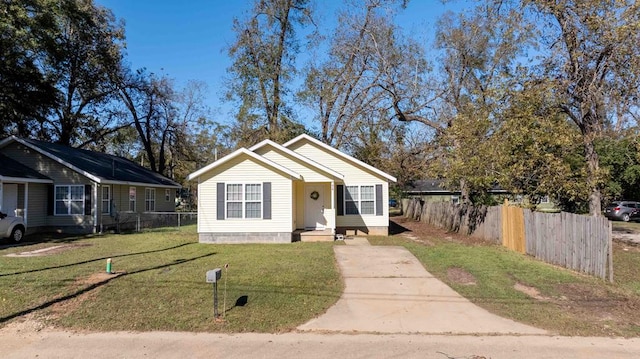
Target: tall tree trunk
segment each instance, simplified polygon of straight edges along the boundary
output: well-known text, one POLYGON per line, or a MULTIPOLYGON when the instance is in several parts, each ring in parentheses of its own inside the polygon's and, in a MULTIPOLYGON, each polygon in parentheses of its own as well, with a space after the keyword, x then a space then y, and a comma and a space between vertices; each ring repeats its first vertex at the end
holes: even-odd
POLYGON ((593 216, 600 216, 602 211, 601 208, 601 194, 599 176, 599 158, 590 135, 585 137, 584 149, 585 151, 585 159, 587 163, 587 176, 590 193, 589 198, 589 213, 593 216))

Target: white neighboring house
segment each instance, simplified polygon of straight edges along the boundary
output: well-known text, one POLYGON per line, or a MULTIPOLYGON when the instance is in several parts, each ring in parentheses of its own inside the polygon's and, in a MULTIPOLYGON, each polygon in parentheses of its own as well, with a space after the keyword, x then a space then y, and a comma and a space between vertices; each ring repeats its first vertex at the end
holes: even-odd
POLYGON ((198 181, 198 230, 200 242, 225 243, 283 243, 298 240, 333 240, 336 234, 354 234, 387 235, 389 222, 388 200, 389 182, 395 182, 396 178, 348 155, 307 135, 301 135, 282 145, 266 140, 248 149, 242 148, 190 174, 186 179, 198 181))

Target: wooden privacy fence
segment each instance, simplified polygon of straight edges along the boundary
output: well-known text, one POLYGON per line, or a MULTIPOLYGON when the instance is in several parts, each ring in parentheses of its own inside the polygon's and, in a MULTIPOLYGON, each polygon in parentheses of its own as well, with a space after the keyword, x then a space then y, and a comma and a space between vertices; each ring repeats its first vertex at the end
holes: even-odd
POLYGON ((585 216, 562 212, 554 214, 535 212, 518 207, 505 205, 492 207, 482 206, 456 205, 444 202, 430 203, 415 199, 408 202, 404 211, 405 217, 454 232, 465 234, 502 244, 510 249, 533 256, 546 262, 593 275, 605 279, 613 280, 612 255, 612 241, 610 224, 606 218, 585 216))
POLYGON ((546 262, 589 274, 605 279, 608 273, 609 280, 613 281, 612 254, 612 240, 610 223, 605 217, 598 217, 579 215, 564 212, 552 214, 533 212, 529 210, 523 210, 526 242, 526 253, 546 262))

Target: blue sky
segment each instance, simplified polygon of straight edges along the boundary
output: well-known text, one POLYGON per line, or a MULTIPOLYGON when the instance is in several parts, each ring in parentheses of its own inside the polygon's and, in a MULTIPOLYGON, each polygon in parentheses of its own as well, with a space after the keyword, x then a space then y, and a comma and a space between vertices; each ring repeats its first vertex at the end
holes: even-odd
MULTIPOLYGON (((225 72, 231 63, 225 50, 235 41, 232 25, 234 17, 242 18, 244 13, 251 8, 253 1, 245 0, 190 0, 184 2, 173 0, 96 0, 97 3, 112 10, 118 19, 124 19, 126 24, 127 60, 133 68, 145 67, 151 72, 167 75, 175 80, 180 87, 190 80, 200 80, 208 85, 207 104, 212 110, 214 119, 224 122, 229 108, 221 102, 225 72)), ((443 3, 439 0, 413 0, 409 4, 408 8, 397 15, 397 23, 408 33, 427 43, 431 40, 437 18, 447 10, 454 11, 469 5, 469 0, 443 3)), ((330 27, 335 22, 336 11, 343 2, 333 0, 327 1, 317 0, 317 14, 320 18, 321 25, 330 27)))

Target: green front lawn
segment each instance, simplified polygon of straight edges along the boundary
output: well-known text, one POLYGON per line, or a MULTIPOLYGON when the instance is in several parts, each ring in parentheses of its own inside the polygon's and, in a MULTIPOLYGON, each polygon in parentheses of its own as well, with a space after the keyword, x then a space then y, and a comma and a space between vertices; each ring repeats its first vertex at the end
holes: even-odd
POLYGON ((34 319, 62 327, 103 331, 124 330, 146 331, 151 330, 237 332, 277 332, 290 330, 324 312, 339 298, 343 285, 336 267, 331 243, 306 243, 255 245, 210 245, 197 243, 195 226, 174 230, 161 230, 129 235, 110 235, 5 248, 0 253, 0 326, 28 314, 34 319), (205 271, 219 267, 224 268, 225 263, 229 265, 218 285, 220 311, 226 321, 214 321, 213 310, 212 285, 205 282, 205 271), (29 251, 56 245, 66 245, 59 252, 37 257, 6 257, 7 254, 29 251), (113 258, 112 270, 116 275, 105 274, 106 258, 113 258))

